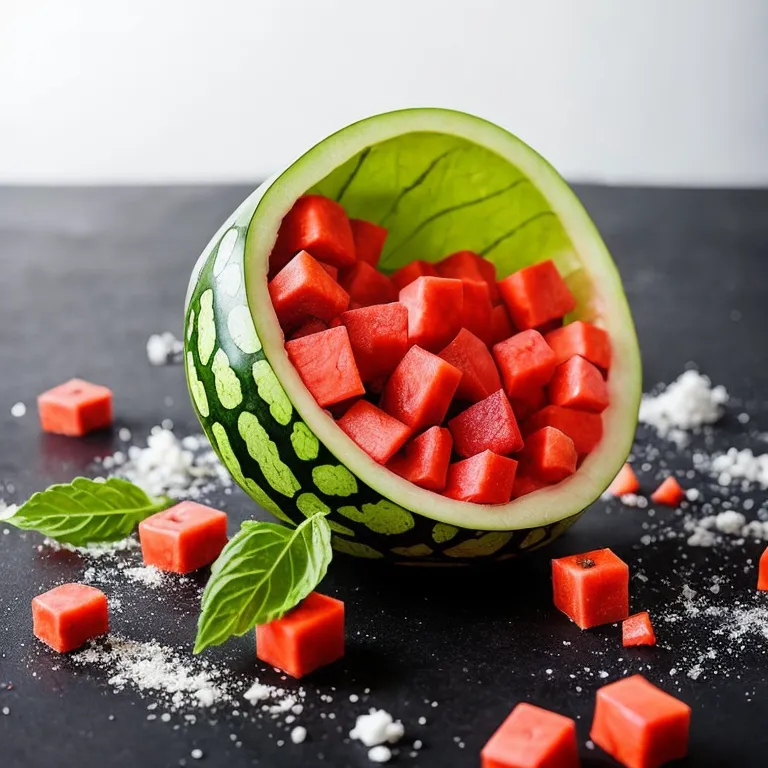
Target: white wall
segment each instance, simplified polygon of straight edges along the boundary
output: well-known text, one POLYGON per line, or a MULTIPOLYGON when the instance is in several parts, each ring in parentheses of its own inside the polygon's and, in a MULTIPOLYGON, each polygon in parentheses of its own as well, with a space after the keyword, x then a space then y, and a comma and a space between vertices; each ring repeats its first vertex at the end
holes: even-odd
POLYGON ((658 183, 754 185, 768 183, 768 0, 307 0, 0 0, 0 182, 222 181, 261 178, 323 136, 357 118, 388 109, 419 105, 449 106, 486 116, 517 133, 549 158, 571 179, 658 183))

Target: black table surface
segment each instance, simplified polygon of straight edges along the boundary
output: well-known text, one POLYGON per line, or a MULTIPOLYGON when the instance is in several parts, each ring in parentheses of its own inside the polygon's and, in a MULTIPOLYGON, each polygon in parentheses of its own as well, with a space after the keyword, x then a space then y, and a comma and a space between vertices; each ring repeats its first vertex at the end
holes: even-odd
MULTIPOLYGON (((584 766, 613 765, 609 757, 587 744, 595 692, 604 683, 637 670, 693 707, 690 756, 683 764, 701 766, 764 766, 768 749, 765 636, 753 633, 737 641, 709 636, 710 628, 695 618, 657 623, 660 645, 654 649, 624 650, 616 626, 581 632, 552 608, 549 557, 609 545, 647 580, 632 579, 632 605, 660 617, 678 598, 682 579, 701 592, 725 563, 733 575, 721 589, 735 597, 754 594, 754 572, 739 566, 762 551, 754 542, 736 548, 692 549, 680 538, 641 545, 649 520, 675 520, 672 510, 659 509, 655 518, 614 501, 601 501, 551 549, 495 569, 400 569, 336 557, 323 588, 346 601, 349 649, 344 660, 309 677, 305 711, 298 720, 310 733, 305 744, 277 746, 291 728, 268 718, 234 716, 226 708, 188 722, 175 713, 171 722, 146 719, 152 698, 127 689, 117 695, 98 670, 78 668, 32 639, 29 600, 37 593, 82 575, 85 564, 78 555, 41 548, 37 534, 0 533, 0 712, 0 766, 168 766, 193 764, 191 749, 202 749, 201 766, 370 765, 364 747, 346 738, 355 718, 370 706, 382 707, 403 720, 407 731, 393 763, 418 766, 478 766, 480 748, 516 702, 527 700, 576 718, 584 766), (694 679, 682 667, 712 642, 732 661, 694 679), (425 745, 414 757, 409 748, 415 738, 425 745)), ((117 427, 127 426, 138 440, 165 417, 173 420, 178 435, 199 433, 180 366, 150 367, 144 350, 149 334, 169 329, 181 336, 184 293, 192 264, 212 233, 249 191, 242 187, 96 189, 0 189, 0 498, 19 503, 35 490, 94 470, 90 462, 118 448, 117 429, 80 440, 44 436, 37 427, 34 395, 75 375, 104 384, 115 391, 117 427), (14 419, 9 410, 18 400, 28 405, 28 415, 14 419)), ((739 400, 711 439, 720 447, 745 436, 735 413, 743 407, 751 412, 750 428, 768 430, 764 399, 768 386, 765 338, 768 317, 768 191, 712 191, 581 187, 578 191, 599 226, 622 272, 643 350, 645 387, 675 378, 691 360, 739 400)), ((131 609, 114 618, 115 631, 190 649, 197 608, 197 590, 176 592, 164 602, 138 588, 131 609)), ((276 678, 255 661, 250 634, 210 653, 244 677, 276 678)), ((245 517, 268 518, 238 491, 219 499, 235 527, 245 517)), ((691 454, 666 445, 663 454, 672 466, 691 467, 691 454)), ((650 489, 661 465, 641 475, 650 489)), ((766 500, 758 491, 755 509, 766 500)))

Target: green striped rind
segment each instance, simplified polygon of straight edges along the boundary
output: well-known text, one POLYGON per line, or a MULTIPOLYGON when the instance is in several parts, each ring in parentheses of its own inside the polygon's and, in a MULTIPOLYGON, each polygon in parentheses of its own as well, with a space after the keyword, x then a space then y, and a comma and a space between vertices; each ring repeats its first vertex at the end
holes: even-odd
POLYGON ((261 347, 246 302, 243 265, 245 238, 254 205, 244 205, 206 250, 198 264, 199 271, 187 304, 185 348, 187 379, 194 408, 213 447, 238 484, 262 507, 284 522, 296 524, 318 511, 332 510, 327 518, 334 532, 333 545, 337 551, 368 559, 385 559, 406 564, 462 564, 481 558, 508 559, 520 552, 544 546, 565 531, 581 513, 545 526, 511 531, 477 531, 444 524, 413 513, 389 501, 348 470, 321 444, 290 403, 261 347))

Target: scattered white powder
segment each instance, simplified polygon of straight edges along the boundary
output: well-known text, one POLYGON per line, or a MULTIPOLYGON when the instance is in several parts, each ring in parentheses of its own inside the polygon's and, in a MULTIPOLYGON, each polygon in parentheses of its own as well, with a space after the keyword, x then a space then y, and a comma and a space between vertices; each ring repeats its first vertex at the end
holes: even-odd
POLYGON ((729 396, 723 385, 713 387, 709 378, 694 370, 686 370, 677 380, 670 384, 658 395, 644 395, 640 407, 639 420, 654 427, 660 435, 681 442, 684 438, 684 432, 714 423, 722 417, 724 410, 723 406, 728 402, 729 396))
POLYGON ((292 729, 290 736, 292 743, 296 744, 300 744, 304 742, 307 736, 307 729, 301 726, 297 726, 292 729))
POLYGON ((160 334, 152 334, 149 338, 146 346, 149 363, 155 366, 160 366, 179 362, 183 354, 183 342, 179 340, 170 332, 164 332, 160 334))
POLYGON ((16 402, 11 408, 11 414, 13 417, 20 418, 26 414, 27 410, 26 405, 22 402, 16 402))
POLYGON ((726 453, 714 456, 710 460, 700 454, 694 455, 694 461, 700 469, 708 469, 718 479, 718 483, 722 486, 728 486, 734 479, 745 480, 749 483, 756 483, 764 488, 768 487, 768 453, 756 455, 749 449, 738 450, 732 447, 726 453))
POLYGON ((110 634, 105 645, 92 643, 88 648, 73 655, 73 662, 85 666, 96 666, 107 671, 110 676, 108 681, 115 691, 121 691, 129 687, 142 692, 151 692, 159 696, 167 707, 175 711, 182 707, 211 706, 215 703, 231 701, 225 671, 205 662, 183 656, 181 652, 155 641, 141 642, 110 634))
POLYGON ((685 530, 690 534, 687 540, 688 546, 705 547, 713 547, 722 539, 718 534, 759 541, 768 541, 768 521, 753 520, 748 522, 746 518, 742 513, 732 510, 726 510, 716 515, 708 515, 698 519, 688 519, 684 524, 685 530))
POLYGON ((392 756, 391 750, 387 747, 383 745, 378 745, 370 749, 368 753, 368 757, 371 762, 379 764, 389 762, 392 756))
POLYGON ((225 492, 232 484, 231 477, 209 446, 203 435, 180 440, 168 429, 157 426, 151 430, 145 449, 132 444, 126 453, 119 451, 100 460, 101 466, 115 475, 129 480, 139 486, 151 496, 167 495, 175 499, 189 498, 196 499, 224 486, 225 492))
POLYGON ((7 519, 13 516, 17 512, 18 507, 14 504, 7 505, 4 501, 0 500, 0 520, 7 519))
POLYGON ((268 685, 264 685, 256 681, 244 694, 244 698, 252 705, 254 706, 259 702, 267 700, 273 695, 274 688, 268 685))
POLYGON ((164 580, 163 574, 160 570, 153 566, 138 566, 136 567, 124 568, 122 572, 127 578, 151 588, 156 588, 162 585, 164 580))
POLYGON ((90 559, 98 559, 106 557, 112 557, 118 553, 139 549, 140 543, 137 538, 131 537, 113 542, 86 545, 81 547, 76 547, 72 545, 61 543, 51 539, 45 538, 40 549, 44 546, 56 551, 63 550, 74 552, 90 559))
POLYGON ((365 746, 370 747, 388 742, 395 743, 401 739, 404 733, 404 727, 400 721, 394 721, 392 716, 384 710, 370 709, 368 715, 361 715, 357 717, 355 728, 350 731, 350 738, 361 741, 365 746))

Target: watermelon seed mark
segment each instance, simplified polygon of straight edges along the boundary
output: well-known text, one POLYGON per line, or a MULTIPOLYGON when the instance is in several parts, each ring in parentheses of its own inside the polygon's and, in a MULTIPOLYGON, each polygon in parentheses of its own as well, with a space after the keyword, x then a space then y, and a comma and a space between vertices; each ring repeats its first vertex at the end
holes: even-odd
POLYGON ((577 565, 585 569, 589 569, 595 567, 597 563, 593 559, 589 558, 579 558, 575 561, 577 565))

